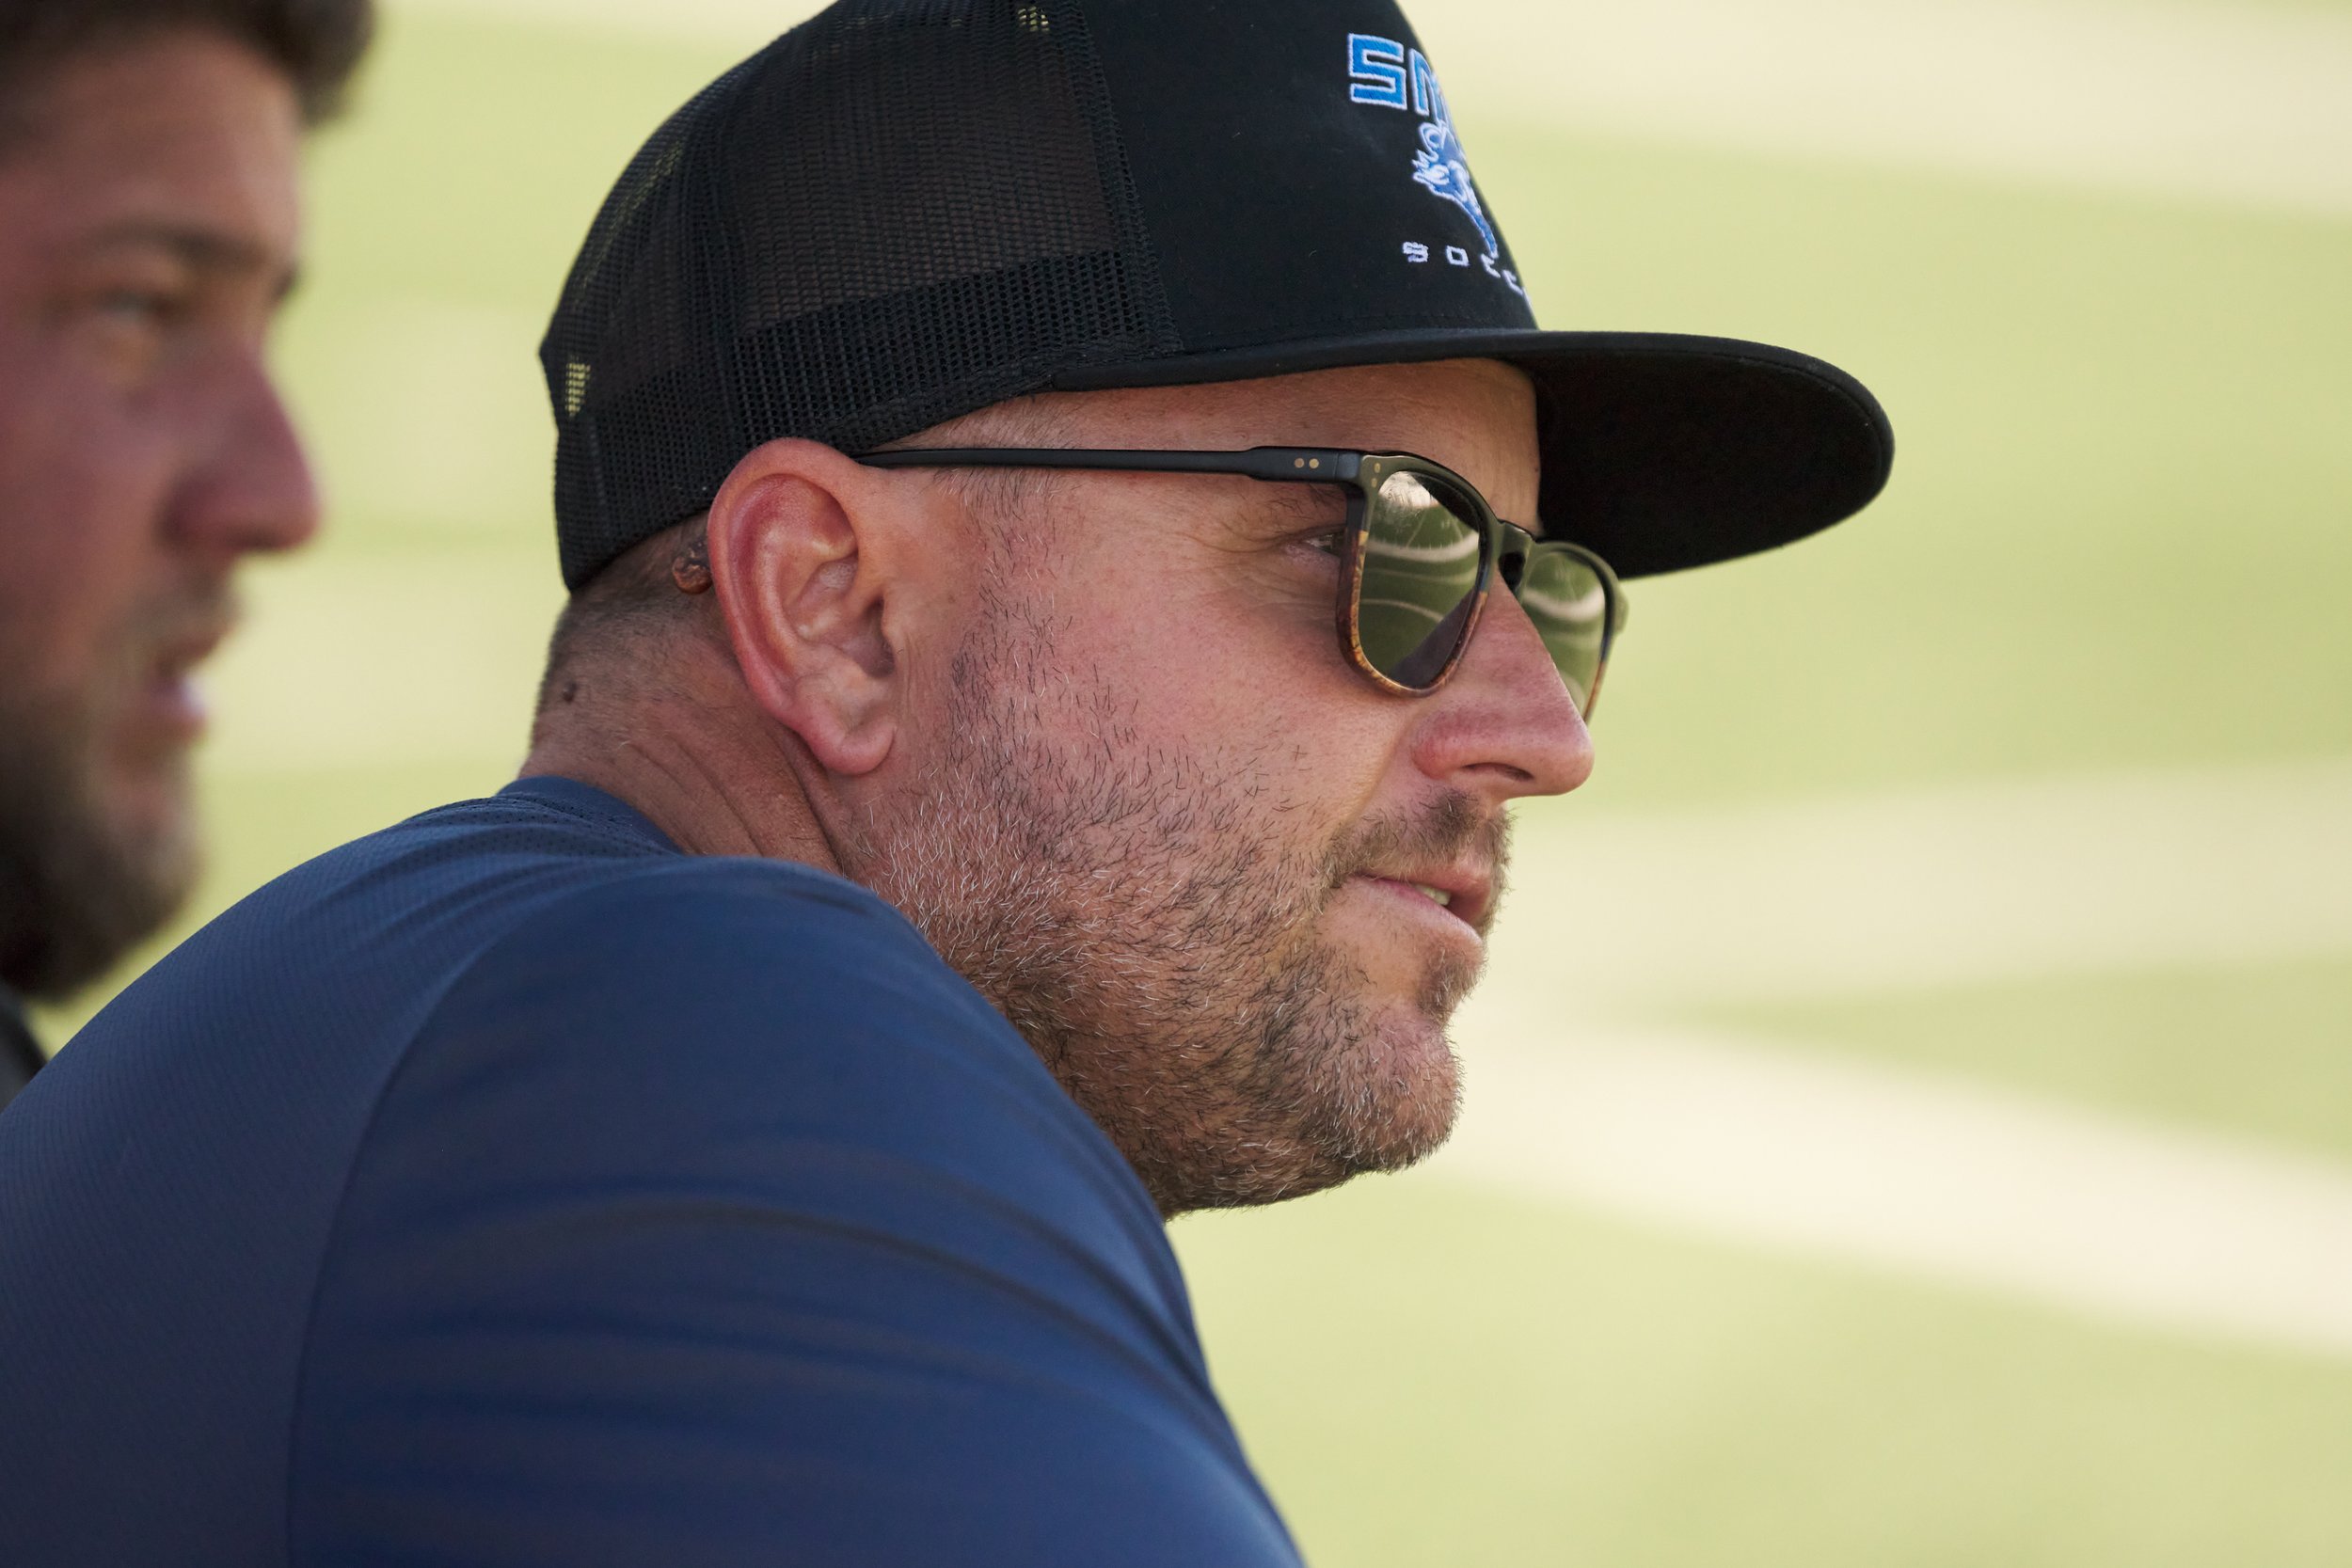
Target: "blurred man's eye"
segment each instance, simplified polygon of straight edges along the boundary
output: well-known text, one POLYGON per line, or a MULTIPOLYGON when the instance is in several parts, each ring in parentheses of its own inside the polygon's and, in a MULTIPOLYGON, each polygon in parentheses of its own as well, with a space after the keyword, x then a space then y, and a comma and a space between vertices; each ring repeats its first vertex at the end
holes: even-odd
POLYGON ((164 328, 177 324, 194 311, 200 279, 175 257, 136 249, 94 259, 73 278, 61 301, 73 317, 106 327, 164 328))
POLYGON ((63 325, 96 364, 112 376, 140 378, 154 371, 177 336, 198 312, 197 292, 187 279, 171 277, 169 268, 123 268, 87 281, 72 297, 64 312, 63 325))
POLYGON ((121 325, 165 326, 184 313, 184 297, 160 291, 131 289, 121 289, 105 292, 95 302, 96 313, 121 325))

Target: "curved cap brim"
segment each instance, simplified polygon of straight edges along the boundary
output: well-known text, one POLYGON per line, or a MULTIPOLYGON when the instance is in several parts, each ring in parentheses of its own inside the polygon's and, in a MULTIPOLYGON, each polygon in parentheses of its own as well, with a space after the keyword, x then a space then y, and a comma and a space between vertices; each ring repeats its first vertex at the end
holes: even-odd
POLYGON ((1671 334, 1467 329, 1360 335, 1083 367, 1054 377, 1061 391, 1240 380, 1345 366, 1469 357, 1502 359, 1526 371, 1537 388, 1541 426, 1542 516, 1547 532, 1594 548, 1624 577, 1653 575, 1724 561, 1796 541, 1853 515, 1883 489, 1894 455, 1891 425, 1877 401, 1859 382, 1827 363, 1791 351, 1734 340, 1671 334))

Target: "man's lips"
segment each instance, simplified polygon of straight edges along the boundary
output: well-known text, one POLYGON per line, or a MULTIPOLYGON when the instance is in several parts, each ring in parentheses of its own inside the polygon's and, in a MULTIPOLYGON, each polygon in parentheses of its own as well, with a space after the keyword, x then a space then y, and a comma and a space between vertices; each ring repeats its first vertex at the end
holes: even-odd
POLYGON ((1358 873, 1360 879, 1440 911, 1483 935, 1494 896, 1492 876, 1459 866, 1424 866, 1358 873))
POLYGON ((146 719, 177 741, 191 742, 201 735, 209 717, 203 695, 193 678, 194 670, 214 653, 231 628, 231 619, 225 615, 212 618, 160 641, 149 662, 139 705, 146 719))
POLYGON ((209 711, 201 690, 188 670, 157 673, 146 689, 143 706, 149 719, 176 740, 189 742, 200 736, 209 721, 209 711))

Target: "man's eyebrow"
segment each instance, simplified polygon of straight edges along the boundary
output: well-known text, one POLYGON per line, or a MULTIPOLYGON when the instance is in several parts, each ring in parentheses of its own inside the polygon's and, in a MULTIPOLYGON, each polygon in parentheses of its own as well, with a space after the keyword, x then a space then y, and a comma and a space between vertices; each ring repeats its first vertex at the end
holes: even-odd
POLYGON ((201 226, 152 220, 133 220, 103 228, 86 241, 86 249, 154 248, 167 251, 183 263, 199 274, 227 277, 260 276, 275 279, 274 293, 280 299, 292 291, 297 279, 297 269, 262 244, 201 226))

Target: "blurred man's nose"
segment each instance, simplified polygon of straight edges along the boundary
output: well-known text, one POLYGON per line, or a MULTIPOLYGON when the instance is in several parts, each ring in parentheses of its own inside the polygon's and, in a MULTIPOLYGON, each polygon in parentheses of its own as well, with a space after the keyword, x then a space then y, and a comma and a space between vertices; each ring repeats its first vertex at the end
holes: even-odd
POLYGON ((227 561, 248 553, 283 550, 303 544, 318 531, 321 502, 314 475, 281 396, 257 354, 224 381, 216 425, 175 511, 174 527, 186 545, 227 561))
POLYGON ((1423 773, 1500 805, 1512 798, 1566 793, 1584 782, 1593 765, 1590 735, 1544 642, 1518 602, 1498 584, 1469 646, 1447 685, 1428 700, 1432 706, 1416 737, 1413 759, 1423 773))

